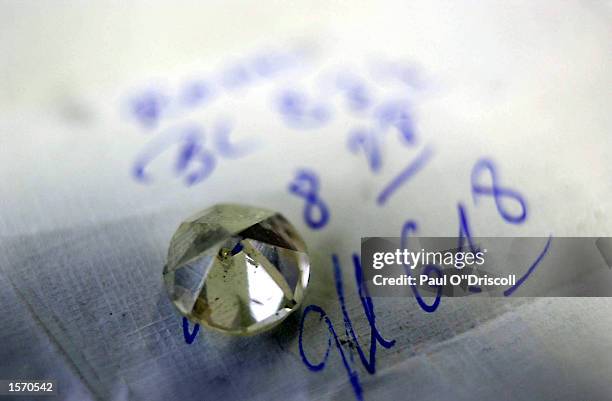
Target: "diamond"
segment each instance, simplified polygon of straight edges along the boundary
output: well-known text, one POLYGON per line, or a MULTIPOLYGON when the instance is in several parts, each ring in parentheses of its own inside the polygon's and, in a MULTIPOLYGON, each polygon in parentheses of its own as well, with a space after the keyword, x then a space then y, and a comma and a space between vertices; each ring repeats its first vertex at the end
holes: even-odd
POLYGON ((170 241, 167 261, 163 274, 165 285, 172 302, 182 315, 193 321, 224 333, 248 335, 264 331, 278 324, 299 307, 309 280, 310 266, 305 244, 293 226, 280 214, 269 210, 242 205, 220 204, 205 210, 182 222, 170 241))

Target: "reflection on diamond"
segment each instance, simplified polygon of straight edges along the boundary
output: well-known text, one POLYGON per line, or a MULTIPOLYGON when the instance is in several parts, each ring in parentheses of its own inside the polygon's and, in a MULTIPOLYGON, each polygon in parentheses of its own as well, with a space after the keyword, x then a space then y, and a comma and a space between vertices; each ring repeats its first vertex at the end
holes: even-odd
POLYGON ((279 214, 264 209, 235 205, 216 205, 183 222, 173 236, 168 254, 168 261, 163 273, 166 287, 172 302, 183 315, 208 327, 232 334, 254 334, 272 327, 280 322, 298 307, 303 298, 309 277, 309 263, 304 242, 286 219, 279 214))
POLYGON ((247 271, 250 306, 250 312, 256 321, 261 321, 274 314, 282 305, 284 293, 281 289, 263 267, 254 260, 246 256, 247 271))

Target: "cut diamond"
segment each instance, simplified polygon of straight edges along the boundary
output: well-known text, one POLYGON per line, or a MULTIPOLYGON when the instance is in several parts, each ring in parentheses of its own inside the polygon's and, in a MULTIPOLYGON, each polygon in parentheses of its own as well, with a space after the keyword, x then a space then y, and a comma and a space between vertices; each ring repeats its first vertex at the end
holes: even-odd
POLYGON ((268 210, 246 206, 221 204, 211 207, 184 221, 173 235, 168 252, 168 259, 163 271, 164 282, 172 302, 183 315, 193 321, 226 333, 249 335, 266 330, 276 325, 297 309, 303 298, 309 278, 310 267, 305 244, 295 229, 282 215, 268 210))

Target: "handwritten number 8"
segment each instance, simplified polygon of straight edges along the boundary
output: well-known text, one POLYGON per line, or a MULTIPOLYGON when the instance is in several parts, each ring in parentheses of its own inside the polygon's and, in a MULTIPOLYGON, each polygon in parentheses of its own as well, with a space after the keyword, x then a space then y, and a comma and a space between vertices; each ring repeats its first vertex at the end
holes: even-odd
POLYGON ((319 188, 319 181, 316 173, 309 170, 299 170, 293 182, 289 186, 289 191, 294 194, 305 199, 306 203, 304 210, 304 219, 309 227, 316 230, 324 227, 329 220, 329 211, 326 204, 320 199, 318 194, 319 188))
POLYGON ((484 195, 493 196, 497 210, 504 220, 513 224, 519 224, 524 222, 527 216, 527 208, 526 203, 522 195, 516 191, 511 189, 501 187, 498 183, 497 171, 495 166, 491 160, 487 159, 481 159, 475 165, 472 171, 471 179, 472 185, 472 192, 474 201, 476 204, 478 195, 484 195), (520 207, 520 214, 513 214, 506 209, 502 204, 503 198, 508 198, 517 202, 520 207), (482 185, 478 182, 481 174, 482 170, 489 170, 491 177, 491 186, 482 185))

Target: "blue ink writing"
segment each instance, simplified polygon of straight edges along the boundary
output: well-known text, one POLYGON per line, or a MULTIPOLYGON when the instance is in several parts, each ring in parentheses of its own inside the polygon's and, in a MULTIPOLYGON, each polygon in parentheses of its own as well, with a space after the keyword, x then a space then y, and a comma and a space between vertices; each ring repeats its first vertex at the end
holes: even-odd
POLYGON ((392 194, 407 181, 424 167, 433 155, 433 150, 429 147, 424 148, 420 154, 385 187, 380 193, 377 199, 378 205, 384 205, 392 194))
POLYGON ((321 103, 313 102, 308 99, 305 94, 295 91, 291 91, 287 90, 281 94, 277 102, 277 107, 286 124, 294 128, 308 129, 319 128, 330 120, 331 116, 331 112, 329 108, 321 103))
POLYGON ((408 145, 412 145, 416 142, 414 124, 408 110, 407 102, 399 101, 390 101, 379 106, 375 113, 382 132, 384 132, 391 127, 395 128, 400 134, 400 138, 408 145))
POLYGON ((145 129, 155 129, 167 116, 179 117, 186 112, 190 112, 196 107, 207 103, 222 94, 224 89, 228 91, 253 85, 264 79, 273 79, 280 73, 291 69, 297 66, 304 66, 301 51, 265 51, 230 64, 209 78, 195 79, 184 81, 179 87, 163 92, 156 88, 152 89, 145 88, 135 96, 129 96, 126 103, 130 117, 134 119, 145 129))
POLYGON ((145 169, 147 165, 164 152, 174 145, 179 145, 178 152, 175 164, 175 172, 178 174, 184 174, 186 185, 193 185, 203 180, 211 174, 215 166, 215 159, 211 152, 203 148, 204 138, 202 131, 197 125, 187 125, 179 129, 174 129, 170 130, 165 134, 156 138, 148 144, 137 158, 133 168, 133 174, 136 180, 145 183, 149 182, 150 178, 145 169), (188 168, 193 165, 199 168, 190 169, 188 168))
POLYGON ((181 102, 186 106, 190 107, 194 107, 200 105, 211 98, 213 95, 213 91, 210 85, 203 81, 195 81, 189 83, 185 85, 180 94, 181 102))
MULTIPOLYGON (((493 196, 498 212, 507 223, 514 224, 522 224, 527 218, 527 209, 526 202, 522 195, 514 190, 503 188, 498 185, 497 170, 492 160, 488 159, 479 159, 472 170, 471 180, 474 203, 477 203, 478 195, 484 195, 493 196), (520 214, 516 215, 512 214, 504 208, 501 202, 504 197, 510 198, 519 204, 520 208, 520 214), (478 177, 483 170, 489 170, 491 177, 491 186, 483 186, 478 183, 478 177)), ((552 235, 550 235, 543 249, 523 276, 518 279, 514 285, 504 291, 504 296, 510 296, 520 287, 535 270, 549 250, 552 239, 552 235)), ((459 204, 460 224, 460 248, 463 244, 462 236, 464 231, 473 252, 475 248, 470 240, 471 236, 465 210, 462 204, 459 204)))
POLYGON ((515 224, 523 223, 527 217, 527 208, 525 200, 519 192, 510 189, 503 188, 498 185, 497 170, 493 162, 488 159, 481 159, 474 166, 471 177, 473 199, 476 204, 479 195, 484 195, 493 196, 498 211, 505 221, 515 224), (514 215, 505 209, 502 204, 503 198, 508 198, 513 200, 519 204, 520 208, 520 213, 514 215), (480 175, 484 170, 488 170, 491 176, 491 186, 482 185, 478 183, 480 175))
POLYGON ((350 110, 356 112, 362 112, 366 110, 371 106, 372 102, 371 96, 367 88, 360 79, 353 77, 341 75, 337 79, 337 86, 343 93, 348 104, 350 110))
MULTIPOLYGON (((471 252, 475 254, 481 251, 473 242, 473 237, 472 237, 468 219, 466 209, 462 203, 458 203, 459 223, 459 232, 457 250, 458 252, 462 252, 464 248, 465 242, 467 241, 471 252)), ((468 291, 474 293, 478 293, 482 291, 481 287, 473 286, 468 286, 468 291)))
POLYGON ((356 396, 359 401, 363 401, 363 391, 359 381, 358 374, 351 366, 346 357, 338 336, 331 321, 323 309, 317 305, 312 304, 307 306, 304 310, 300 324, 299 341, 299 349, 302 360, 307 367, 312 371, 320 371, 324 368, 330 353, 331 345, 331 340, 333 337, 336 348, 341 357, 344 366, 349 376, 350 381, 356 396), (328 338, 328 345, 323 360, 317 364, 314 364, 309 361, 305 353, 303 345, 303 336, 305 320, 309 313, 319 313, 319 320, 325 319, 330 335, 328 338))
POLYGON ((552 235, 550 235, 542 251, 538 256, 533 263, 522 277, 518 279, 514 285, 504 291, 504 296, 509 296, 513 294, 519 286, 523 284, 523 283, 533 272, 540 263, 549 250, 552 240, 552 235))
POLYGON ((349 136, 348 147, 351 152, 356 153, 362 150, 366 157, 371 171, 375 173, 379 172, 381 167, 381 151, 378 137, 377 137, 376 133, 369 130, 354 130, 349 136))
MULTIPOLYGON (((308 368, 313 371, 319 371, 323 369, 330 353, 332 338, 339 353, 358 401, 363 399, 363 393, 357 372, 352 367, 345 354, 343 347, 331 321, 324 310, 319 305, 310 305, 305 308, 300 324, 299 349, 303 361, 308 368), (317 313, 320 321, 324 319, 328 327, 329 335, 327 348, 323 360, 318 363, 313 363, 307 358, 303 344, 303 335, 305 320, 309 313, 317 313)), ((353 253, 355 278, 362 306, 370 327, 370 342, 369 355, 367 356, 359 343, 346 307, 341 269, 338 257, 334 254, 332 258, 337 294, 342 311, 345 330, 349 341, 355 348, 363 365, 370 374, 374 374, 376 370, 376 356, 377 344, 388 349, 395 345, 395 340, 390 341, 383 338, 376 325, 376 317, 373 302, 363 282, 363 273, 359 257, 353 253)))
POLYGON ((183 317, 182 325, 183 329, 183 333, 185 341, 188 344, 192 344, 197 336, 200 328, 200 324, 195 324, 193 331, 193 332, 190 333, 189 326, 189 322, 187 318, 183 317))
MULTIPOLYGON (((135 179, 143 183, 149 183, 151 178, 146 169, 156 158, 173 147, 177 147, 177 154, 175 159, 174 170, 177 175, 183 177, 186 185, 191 186, 203 181, 214 171, 217 161, 214 152, 205 147, 206 138, 202 129, 198 124, 190 123, 166 130, 147 144, 143 150, 137 157, 132 169, 132 173, 135 179)), ((254 146, 253 142, 246 141, 238 144, 230 142, 231 125, 227 120, 217 124, 213 132, 214 136, 214 145, 218 154, 225 158, 237 158, 246 155, 254 146)))
POLYGON ((150 129, 156 127, 164 109, 167 105, 168 101, 167 97, 157 90, 147 90, 135 96, 129 100, 129 105, 130 111, 136 121, 140 123, 143 128, 150 129))
POLYGON ((289 191, 294 194, 305 199, 306 203, 304 208, 303 215, 305 221, 309 227, 316 230, 324 227, 329 222, 329 211, 327 206, 323 200, 319 197, 319 180, 315 172, 303 169, 298 171, 294 180, 289 186, 289 191), (315 211, 317 212, 315 216, 315 211))
MULTIPOLYGON (((411 284, 410 288, 411 288, 419 306, 425 311, 432 314, 439 307, 442 295, 442 286, 436 286, 437 288, 435 299, 431 305, 427 304, 423 299, 417 287, 411 284)), ((417 223, 412 220, 408 220, 403 226, 401 231, 400 244, 400 249, 407 249, 408 245, 408 240, 410 232, 417 232, 417 223)), ((427 265, 423 270, 423 274, 429 276, 431 272, 435 272, 440 277, 444 276, 442 272, 436 265, 427 265)), ((407 266, 403 266, 408 276, 411 276, 412 270, 407 266)))

